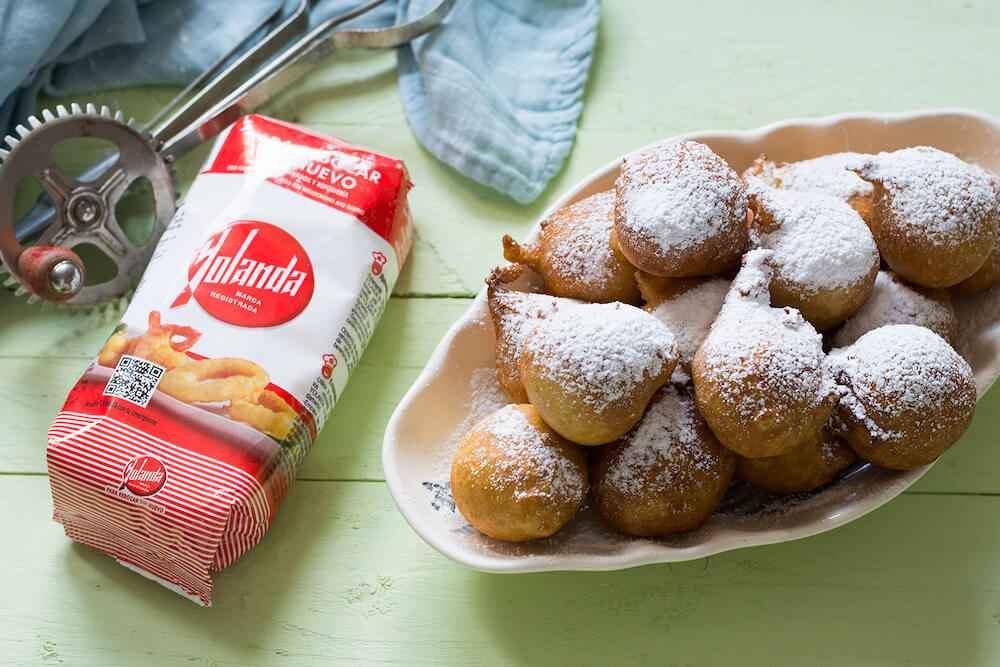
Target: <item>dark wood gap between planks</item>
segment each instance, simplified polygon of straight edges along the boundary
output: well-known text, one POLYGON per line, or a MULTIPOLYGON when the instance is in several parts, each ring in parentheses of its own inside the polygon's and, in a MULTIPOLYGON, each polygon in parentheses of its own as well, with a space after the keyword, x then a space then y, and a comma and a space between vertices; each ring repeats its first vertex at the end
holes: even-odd
POLYGON ((442 299, 465 300, 473 300, 478 295, 475 293, 453 292, 441 293, 419 292, 405 292, 403 293, 395 293, 391 295, 392 298, 405 299, 442 299))

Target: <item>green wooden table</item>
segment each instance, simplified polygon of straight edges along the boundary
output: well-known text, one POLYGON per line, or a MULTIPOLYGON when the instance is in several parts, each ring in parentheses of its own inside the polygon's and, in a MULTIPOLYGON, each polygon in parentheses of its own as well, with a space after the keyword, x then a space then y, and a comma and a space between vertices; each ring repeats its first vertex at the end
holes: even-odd
MULTIPOLYGON (((416 144, 400 108, 392 54, 345 54, 328 61, 263 111, 404 157, 417 184, 411 196, 418 238, 387 312, 347 391, 262 543, 217 577, 213 609, 203 609, 128 571, 96 551, 71 543, 53 521, 44 456, 45 431, 73 382, 108 334, 116 315, 78 317, 33 308, 5 293, 0 294, 0 583, 0 663, 131 665, 168 663, 221 665, 358 663, 756 665, 1000 665, 1000 450, 1000 389, 984 397, 969 433, 917 485, 883 508, 834 532, 795 542, 737 551, 692 562, 612 572, 487 575, 456 565, 429 548, 399 516, 382 479, 381 436, 391 412, 450 323, 466 308, 488 269, 500 262, 500 235, 523 236, 550 200, 593 169, 633 147, 675 134, 704 129, 749 128, 786 118, 854 111, 962 106, 1000 115, 1000 87, 996 82, 1000 7, 986 2, 714 2, 663 3, 613 0, 606 2, 577 142, 565 167, 537 203, 521 207, 445 167, 416 144)), ((107 91, 92 98, 148 119, 173 89, 107 91)), ((188 185, 204 151, 180 164, 181 186, 188 185)))

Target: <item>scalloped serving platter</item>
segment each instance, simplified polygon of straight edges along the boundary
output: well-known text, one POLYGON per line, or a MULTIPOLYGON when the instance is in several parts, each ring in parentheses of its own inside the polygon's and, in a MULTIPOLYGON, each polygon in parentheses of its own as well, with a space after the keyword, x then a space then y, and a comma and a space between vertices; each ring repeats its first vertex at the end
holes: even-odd
MULTIPOLYGON (((621 535, 606 525, 589 504, 555 536, 527 543, 506 543, 479 534, 456 511, 448 486, 451 458, 463 435, 475 422, 506 403, 494 374, 495 337, 483 290, 443 337, 427 364, 392 415, 383 442, 383 467, 390 492, 405 519, 428 544, 453 560, 481 571, 522 572, 557 570, 611 570, 652 563, 684 561, 738 548, 782 542, 818 534, 851 521, 888 502, 919 479, 931 465, 902 473, 856 463, 830 484, 809 494, 772 496, 735 481, 718 511, 698 530, 661 539, 642 539, 621 535)), ((902 113, 860 113, 781 122, 753 130, 696 132, 678 137, 703 141, 741 173, 761 152, 776 160, 795 161, 841 151, 876 152, 928 144, 1000 173, 1000 119, 964 109, 902 113)), ((973 367, 980 398, 1000 374, 1000 289, 1000 285, 980 295, 954 300, 960 324, 958 350, 973 367)), ((615 159, 583 180, 552 204, 540 220, 565 205, 614 186, 621 160, 615 159)), ((536 223, 528 239, 535 239, 540 225, 536 223)))

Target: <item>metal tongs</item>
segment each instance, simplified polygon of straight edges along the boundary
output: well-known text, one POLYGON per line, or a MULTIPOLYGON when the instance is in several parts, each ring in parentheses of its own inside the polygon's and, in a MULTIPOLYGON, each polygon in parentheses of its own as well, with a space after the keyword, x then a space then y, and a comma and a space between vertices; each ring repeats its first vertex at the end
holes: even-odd
POLYGON ((167 114, 162 112, 152 121, 154 139, 160 144, 162 153, 171 159, 186 153, 212 137, 237 119, 253 110, 308 71, 313 65, 338 49, 377 49, 394 47, 408 42, 426 33, 439 24, 449 12, 456 0, 443 0, 432 10, 423 16, 407 23, 379 29, 336 30, 339 26, 374 9, 387 0, 375 0, 347 13, 327 20, 285 48, 293 37, 308 27, 309 0, 302 0, 295 12, 161 123, 157 124, 167 114))
POLYGON ((156 115, 147 129, 139 130, 119 112, 73 105, 70 111, 58 106, 56 114, 44 110, 42 120, 32 117, 27 126, 18 126, 19 137, 7 137, 10 150, 0 150, 0 202, 8 202, 0 213, 0 257, 20 293, 75 306, 91 306, 122 295, 133 288, 175 209, 171 165, 175 160, 216 135, 240 117, 254 110, 337 49, 373 49, 399 46, 430 31, 444 19, 456 0, 443 0, 432 10, 415 20, 386 28, 338 30, 343 24, 373 10, 387 0, 374 0, 308 30, 310 8, 315 0, 301 0, 293 13, 233 61, 246 40, 211 66, 156 115), (115 205, 130 183, 143 176, 151 182, 157 212, 151 239, 140 247, 130 244, 114 216, 115 205), (48 152, 55 143, 74 136, 98 137, 115 143, 119 150, 73 177, 54 164, 48 152), (114 279, 96 285, 84 284, 84 265, 71 248, 84 243, 95 245, 115 262, 118 271, 114 279), (26 216, 15 222, 8 207, 18 183, 27 176, 38 179, 46 192, 26 216))

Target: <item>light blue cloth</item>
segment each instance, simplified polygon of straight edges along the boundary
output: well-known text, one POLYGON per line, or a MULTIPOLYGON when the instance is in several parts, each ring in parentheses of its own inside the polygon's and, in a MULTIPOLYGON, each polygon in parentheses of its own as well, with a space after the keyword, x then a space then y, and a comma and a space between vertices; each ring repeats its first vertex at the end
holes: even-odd
MULTIPOLYGON (((459 0, 443 26, 399 51, 399 85, 405 111, 416 137, 434 154, 459 171, 524 203, 535 200, 563 163, 572 145, 595 40, 600 7, 599 0, 459 0)), ((437 0, 402 0, 398 19, 410 20, 428 11, 437 0)))
MULTIPOLYGON (((398 50, 400 94, 413 131, 430 152, 462 173, 524 202, 534 201, 561 166, 572 145, 595 40, 600 0, 459 0, 442 27, 398 50)), ((282 4, 280 15, 285 17, 298 2, 294 0, 53 0, 0 0, 0 126, 9 128, 33 112, 38 91, 57 96, 81 95, 94 90, 143 84, 179 84, 187 82, 243 40, 282 4)), ((392 0, 354 23, 354 27, 375 27, 417 18, 435 6, 438 0, 392 0)), ((310 15, 313 24, 359 5, 359 0, 317 0, 310 15)))

